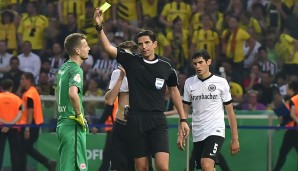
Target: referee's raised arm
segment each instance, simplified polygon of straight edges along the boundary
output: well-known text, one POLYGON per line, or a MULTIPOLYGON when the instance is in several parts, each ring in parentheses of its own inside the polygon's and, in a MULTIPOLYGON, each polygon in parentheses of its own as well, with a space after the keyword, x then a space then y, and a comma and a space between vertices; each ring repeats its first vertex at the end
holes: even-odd
POLYGON ((96 8, 94 15, 94 17, 96 24, 95 26, 98 33, 99 41, 100 41, 105 52, 109 54, 110 57, 116 58, 117 54, 117 48, 112 45, 106 36, 103 30, 103 12, 98 8, 96 8))

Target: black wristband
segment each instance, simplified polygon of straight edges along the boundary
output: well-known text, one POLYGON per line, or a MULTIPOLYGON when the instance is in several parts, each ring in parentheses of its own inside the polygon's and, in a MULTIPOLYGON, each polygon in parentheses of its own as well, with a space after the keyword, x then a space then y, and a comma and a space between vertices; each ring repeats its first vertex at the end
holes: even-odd
POLYGON ((103 23, 102 23, 98 25, 95 25, 95 27, 98 33, 100 34, 103 28, 103 23))
POLYGON ((187 119, 180 119, 180 122, 186 122, 187 124, 187 119))

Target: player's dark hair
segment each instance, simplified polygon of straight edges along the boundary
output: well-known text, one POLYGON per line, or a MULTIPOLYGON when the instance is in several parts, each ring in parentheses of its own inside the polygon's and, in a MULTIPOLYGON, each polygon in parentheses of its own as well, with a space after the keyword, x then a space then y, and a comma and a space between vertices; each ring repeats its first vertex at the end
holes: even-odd
POLYGON ((3 91, 7 91, 11 89, 13 86, 13 81, 10 79, 6 79, 2 81, 2 87, 3 91))
POLYGON ((75 33, 68 35, 65 39, 64 43, 64 47, 66 50, 69 56, 73 56, 76 55, 76 51, 75 49, 81 45, 81 40, 86 39, 85 35, 80 33, 75 33))
POLYGON ((32 85, 34 84, 34 75, 30 72, 25 72, 22 74, 28 81, 29 79, 32 85))
POLYGON ((155 42, 157 40, 156 37, 155 33, 150 30, 146 30, 139 32, 136 37, 136 39, 137 39, 144 36, 149 36, 150 40, 153 42, 155 42))
POLYGON ((288 86, 289 89, 292 89, 295 95, 298 94, 298 82, 297 81, 293 81, 289 83, 288 86))
POLYGON ((210 59, 210 55, 209 54, 205 49, 202 49, 197 51, 192 55, 192 59, 194 59, 202 57, 206 62, 210 59))
POLYGON ((133 41, 126 41, 121 43, 117 46, 120 48, 126 49, 132 52, 133 53, 137 52, 138 48, 137 44, 133 41))

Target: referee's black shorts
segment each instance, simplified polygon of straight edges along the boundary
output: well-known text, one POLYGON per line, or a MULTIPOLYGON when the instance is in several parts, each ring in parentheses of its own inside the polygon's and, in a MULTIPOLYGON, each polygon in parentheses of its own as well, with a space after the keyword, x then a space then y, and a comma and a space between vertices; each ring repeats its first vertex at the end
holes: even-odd
POLYGON ((158 152, 164 152, 169 153, 168 131, 168 127, 166 117, 163 112, 157 113, 153 113, 149 112, 147 113, 135 113, 133 114, 129 113, 127 127, 128 125, 128 134, 130 146, 132 147, 132 154, 134 158, 146 157, 151 155, 154 156, 158 152))

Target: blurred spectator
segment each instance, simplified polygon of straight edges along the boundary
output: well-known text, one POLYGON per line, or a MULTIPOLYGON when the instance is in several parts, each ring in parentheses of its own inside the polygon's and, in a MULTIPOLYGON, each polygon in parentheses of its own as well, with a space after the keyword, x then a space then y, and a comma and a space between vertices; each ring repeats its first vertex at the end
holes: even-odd
POLYGON ((276 84, 279 89, 279 94, 284 98, 286 97, 287 81, 287 80, 286 76, 284 72, 278 72, 275 76, 275 80, 276 84))
POLYGON ((229 4, 226 11, 229 12, 230 12, 234 15, 237 16, 241 16, 241 14, 244 10, 245 9, 242 0, 230 0, 229 3, 229 4))
POLYGON ((16 35, 17 31, 17 27, 14 21, 15 16, 15 12, 10 10, 6 10, 1 13, 0 33, 0 40, 2 40, 6 42, 7 44, 7 49, 8 49, 10 53, 12 53, 16 54, 17 46, 17 37, 16 35))
MULTIPOLYGON (((68 13, 67 16, 66 20, 66 24, 61 24, 60 28, 59 29, 58 42, 61 46, 63 46, 65 38, 70 34, 73 33, 80 32, 80 31, 77 24, 77 19, 75 15, 76 14, 70 13, 68 13)), ((60 0, 62 1, 64 0, 60 0)))
MULTIPOLYGON (((252 46, 253 49, 250 51, 249 52, 250 48, 246 41, 244 44, 244 48, 243 46, 244 53, 246 57, 244 61, 244 69, 249 70, 254 62, 256 61, 256 59, 258 52, 259 47, 261 47, 261 43, 257 41, 253 41, 251 46, 252 46)), ((247 27, 247 31, 251 36, 251 37, 255 38, 255 34, 253 29, 250 26, 248 29, 247 27)))
POLYGON ((247 31, 248 28, 252 28, 254 33, 258 36, 256 37, 261 37, 258 35, 261 35, 262 31, 261 27, 258 21, 258 20, 253 17, 252 16, 249 11, 245 11, 241 13, 240 20, 240 28, 241 28, 247 31))
POLYGON ((54 95, 55 90, 54 90, 53 86, 50 82, 49 73, 45 71, 42 70, 39 75, 39 78, 37 83, 36 88, 38 91, 40 95, 54 95))
POLYGON ((167 32, 172 29, 173 24, 173 20, 179 16, 182 21, 182 27, 185 29, 189 29, 189 20, 191 16, 192 12, 191 6, 183 1, 184 0, 174 0, 171 2, 166 3, 164 7, 163 8, 162 12, 159 17, 159 22, 166 28, 166 32, 167 32))
POLYGON ((140 23, 141 24, 142 15, 141 8, 141 4, 137 2, 139 1, 137 0, 129 0, 131 1, 123 0, 117 0, 117 3, 112 5, 113 18, 114 22, 114 24, 117 20, 121 20, 128 23, 133 26, 137 27, 140 23))
POLYGON ((1 82, 1 81, 5 73, 7 73, 10 69, 9 62, 13 55, 7 52, 7 45, 5 41, 4 40, 0 40, 0 84, 1 82))
MULTIPOLYGON (((268 30, 265 35, 264 41, 262 45, 264 45, 267 49, 267 51, 268 59, 272 62, 276 64, 277 64, 277 63, 279 59, 279 57, 277 55, 276 48, 275 50, 275 45, 277 41, 278 37, 278 34, 271 30, 268 30)), ((278 69, 279 71, 279 68, 278 69)))
POLYGON ((172 52, 169 58, 174 64, 174 68, 178 68, 182 67, 188 62, 189 58, 189 41, 190 37, 189 30, 187 29, 183 29, 182 25, 182 21, 180 17, 178 15, 173 21, 172 29, 169 31, 168 32, 166 36, 171 46, 172 52))
POLYGON ((268 55, 267 48, 265 46, 261 46, 260 48, 259 46, 258 53, 256 61, 258 65, 259 65, 262 72, 269 72, 272 76, 276 74, 277 72, 277 68, 276 64, 272 62, 268 59, 268 55))
POLYGON ((243 89, 241 85, 236 82, 233 81, 230 74, 225 75, 227 76, 226 78, 228 82, 230 87, 230 91, 232 96, 233 101, 233 105, 235 109, 241 109, 241 105, 243 100, 243 89))
POLYGON ((53 45, 57 42, 58 42, 58 35, 60 34, 59 25, 59 20, 55 19, 56 18, 53 18, 49 19, 49 25, 45 30, 45 49, 46 47, 44 54, 47 58, 50 54, 50 50, 51 50, 53 45))
POLYGON ((58 3, 49 1, 47 2, 43 2, 47 4, 45 4, 45 9, 44 13, 46 17, 50 20, 59 20, 59 17, 57 4, 58 3))
POLYGON ((14 82, 13 87, 13 91, 11 92, 16 93, 17 93, 18 88, 19 90, 20 85, 20 81, 21 75, 24 73, 19 69, 19 65, 20 63, 19 58, 15 57, 12 57, 10 60, 9 64, 10 66, 10 70, 6 73, 4 75, 3 79, 9 79, 13 81, 14 82))
POLYGON ((298 41, 289 35, 287 34, 281 34, 280 37, 279 41, 275 46, 276 50, 279 54, 283 60, 283 71, 288 75, 298 75, 298 69, 297 71, 298 63, 298 41))
POLYGON ((205 49, 209 53, 212 60, 212 65, 211 63, 213 70, 216 65, 216 60, 219 53, 219 37, 217 32, 212 30, 211 26, 212 22, 212 21, 211 17, 207 14, 204 14, 200 15, 200 21, 202 25, 203 26, 199 29, 194 30, 193 37, 192 35, 191 53, 193 53, 198 50, 201 49, 205 49))
POLYGON ((19 69, 25 72, 29 72, 33 74, 35 78, 38 76, 41 68, 41 62, 40 57, 31 51, 31 43, 28 41, 24 41, 22 44, 22 53, 19 55, 18 56, 20 63, 19 69))
POLYGON ((245 77, 244 82, 244 87, 245 91, 253 90, 252 89, 253 87, 261 82, 261 75, 260 66, 256 64, 253 64, 248 75, 245 77))
MULTIPOLYGON (((156 23, 158 23, 158 3, 160 3, 156 0, 140 0, 140 2, 139 2, 141 5, 142 17, 147 16, 156 23)), ((143 20, 140 21, 143 22, 138 24, 140 25, 144 25, 143 20)))
POLYGON ((247 102, 246 102, 242 104, 242 108, 240 109, 245 110, 266 110, 266 106, 263 104, 258 102, 258 92, 253 90, 251 90, 247 92, 248 96, 247 102))
POLYGON ((287 7, 286 5, 281 2, 281 0, 271 0, 266 6, 266 13, 268 25, 269 28, 274 30, 276 33, 280 33, 282 30, 284 26, 284 23, 288 16, 289 14, 290 16, 291 12, 287 7))
POLYGON ((298 39, 298 32, 297 34, 298 26, 297 22, 298 20, 298 4, 297 2, 295 6, 294 5, 294 9, 293 11, 295 12, 291 15, 290 15, 286 21, 286 27, 289 33, 289 35, 296 39, 298 39))
POLYGON ((110 59, 107 53, 102 51, 101 54, 101 58, 96 60, 92 70, 93 74, 96 74, 96 77, 99 81, 99 87, 105 90, 106 90, 111 75, 113 70, 117 68, 117 61, 114 59, 110 59))
POLYGON ((50 63, 50 69, 49 73, 50 75, 51 81, 54 81, 55 79, 55 77, 59 69, 65 61, 63 50, 60 44, 58 43, 54 43, 52 47, 52 55, 49 59, 50 63))
MULTIPOLYGON (((74 19, 75 18, 79 18, 83 15, 85 14, 85 6, 86 0, 79 0, 81 1, 75 0, 59 0, 58 5, 58 9, 59 19, 62 24, 67 24, 68 22, 68 20, 69 14, 73 14, 74 19)), ((75 22, 77 22, 76 19, 75 22)), ((63 39, 64 41, 64 38, 63 39)))
POLYGON ((204 0, 195 0, 193 4, 194 8, 195 7, 193 11, 192 15, 190 19, 190 30, 191 34, 194 30, 198 30, 198 29, 202 28, 202 24, 200 18, 201 15, 205 14, 206 5, 206 1, 204 0))
POLYGON ((32 51, 37 54, 40 55, 41 51, 45 48, 45 44, 44 39, 45 28, 48 27, 48 20, 45 16, 38 13, 37 8, 37 2, 28 2, 27 6, 26 7, 26 12, 28 13, 23 14, 18 30, 19 44, 26 42, 24 41, 28 41, 31 43, 32 47, 32 51))
POLYGON ((98 34, 94 26, 93 20, 94 20, 93 16, 94 14, 94 10, 93 6, 90 1, 89 3, 86 3, 86 10, 85 15, 83 15, 79 18, 79 28, 81 28, 83 34, 84 33, 86 35, 86 39, 88 43, 89 46, 91 47, 98 43, 98 34))
POLYGON ((243 50, 244 44, 246 41, 249 48, 248 53, 251 53, 253 49, 253 43, 255 40, 244 30, 240 28, 239 27, 239 18, 236 16, 230 16, 229 19, 228 24, 229 28, 222 33, 222 51, 228 58, 232 60, 232 65, 234 72, 238 73, 235 79, 233 79, 235 82, 242 83, 243 79, 243 75, 242 69, 243 71, 245 55, 243 50))
POLYGON ((216 25, 221 21, 223 21, 223 14, 219 11, 219 7, 218 0, 209 0, 205 3, 207 3, 206 8, 207 13, 209 14, 212 20, 212 29, 215 29, 216 25))
POLYGON ((252 9, 251 12, 253 17, 257 20, 258 20, 259 23, 262 29, 263 33, 267 31, 268 25, 267 19, 266 16, 266 12, 265 3, 255 3, 252 5, 252 9))
POLYGON ((273 83, 273 77, 269 72, 263 71, 261 74, 261 83, 257 84, 258 85, 253 86, 253 90, 259 91, 258 92, 258 102, 259 102, 265 105, 270 108, 270 106, 269 106, 273 101, 273 95, 275 91, 279 91, 279 90, 273 83))
POLYGON ((246 10, 253 13, 253 9, 255 5, 256 4, 264 6, 262 7, 266 6, 266 4, 271 0, 247 0, 246 3, 246 10))

